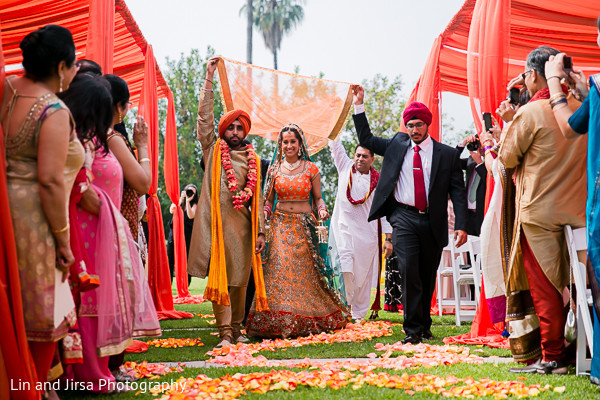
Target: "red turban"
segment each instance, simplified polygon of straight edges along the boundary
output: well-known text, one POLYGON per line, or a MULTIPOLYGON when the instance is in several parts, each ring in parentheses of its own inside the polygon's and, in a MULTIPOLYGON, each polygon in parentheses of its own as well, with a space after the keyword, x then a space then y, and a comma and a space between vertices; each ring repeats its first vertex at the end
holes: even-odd
POLYGON ((417 119, 423 121, 426 125, 430 126, 432 119, 432 114, 425 104, 418 102, 413 102, 405 108, 403 114, 403 119, 405 126, 410 120, 417 119))
POLYGON ((222 138, 225 131, 235 120, 238 120, 242 126, 244 130, 245 137, 247 136, 251 128, 251 123, 250 116, 244 111, 240 109, 235 109, 224 114, 221 118, 219 122, 218 127, 219 136, 222 138))

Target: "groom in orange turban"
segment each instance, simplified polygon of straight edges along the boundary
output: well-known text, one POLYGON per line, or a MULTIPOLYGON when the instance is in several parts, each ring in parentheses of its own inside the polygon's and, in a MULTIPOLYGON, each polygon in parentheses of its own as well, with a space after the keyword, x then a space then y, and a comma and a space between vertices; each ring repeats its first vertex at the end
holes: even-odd
POLYGON ((243 141, 249 133, 251 128, 251 121, 249 115, 244 111, 240 109, 236 109, 225 113, 221 118, 219 122, 218 129, 219 137, 225 141, 231 149, 238 150, 240 146, 242 146, 243 141))
POLYGON ((202 146, 205 172, 194 224, 188 260, 188 271, 190 275, 208 279, 204 297, 211 301, 221 341, 218 346, 249 341, 241 332, 241 324, 245 314, 245 298, 251 270, 254 278, 257 307, 268 310, 260 256, 265 247, 262 191, 260 181, 260 161, 251 145, 244 140, 251 130, 251 119, 244 110, 233 110, 224 114, 218 125, 218 138, 215 133, 215 124, 213 111, 214 95, 212 88, 213 75, 218 63, 218 57, 208 60, 206 78, 200 96, 198 112, 198 127, 197 136, 202 146))

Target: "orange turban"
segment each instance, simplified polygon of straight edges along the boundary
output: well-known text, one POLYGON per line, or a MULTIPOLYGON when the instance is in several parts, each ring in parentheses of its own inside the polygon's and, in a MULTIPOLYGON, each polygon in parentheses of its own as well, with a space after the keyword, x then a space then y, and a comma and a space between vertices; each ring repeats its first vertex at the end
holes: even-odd
POLYGON ((240 109, 235 109, 224 114, 219 121, 218 128, 219 135, 222 139, 224 131, 236 120, 238 120, 244 129, 245 137, 247 136, 251 128, 251 123, 250 116, 244 111, 240 109))

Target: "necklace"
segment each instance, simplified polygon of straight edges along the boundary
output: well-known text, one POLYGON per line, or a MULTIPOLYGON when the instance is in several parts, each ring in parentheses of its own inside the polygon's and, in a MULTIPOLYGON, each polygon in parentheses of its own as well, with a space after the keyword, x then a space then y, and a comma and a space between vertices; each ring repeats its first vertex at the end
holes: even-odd
POLYGON ((293 163, 289 163, 286 158, 286 160, 283 161, 284 166, 289 170, 292 171, 298 168, 299 167, 302 160, 300 159, 293 163))

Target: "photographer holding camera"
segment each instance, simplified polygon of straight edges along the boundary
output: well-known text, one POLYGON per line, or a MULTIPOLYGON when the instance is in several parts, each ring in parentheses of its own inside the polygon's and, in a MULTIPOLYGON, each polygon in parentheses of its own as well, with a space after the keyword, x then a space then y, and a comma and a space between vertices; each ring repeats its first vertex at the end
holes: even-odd
MULTIPOLYGON (((189 254, 190 245, 196 211, 198 200, 198 194, 197 187, 193 184, 188 184, 181 193, 179 202, 179 206, 182 208, 184 217, 184 232, 186 244, 186 253, 189 254)), ((169 225, 169 234, 167 244, 167 253, 169 261, 169 265, 171 276, 171 282, 175 274, 174 263, 173 221, 172 216, 169 225)), ((170 213, 173 214, 177 206, 175 204, 171 204, 170 213)), ((191 275, 188 274, 188 286, 191 282, 191 275)))
POLYGON ((470 154, 468 158, 461 158, 461 168, 466 171, 465 181, 467 192, 468 208, 467 235, 479 236, 484 216, 486 185, 486 178, 487 170, 480 151, 481 146, 480 141, 477 135, 470 135, 460 144, 456 147, 459 152, 463 152, 465 145, 470 154))

